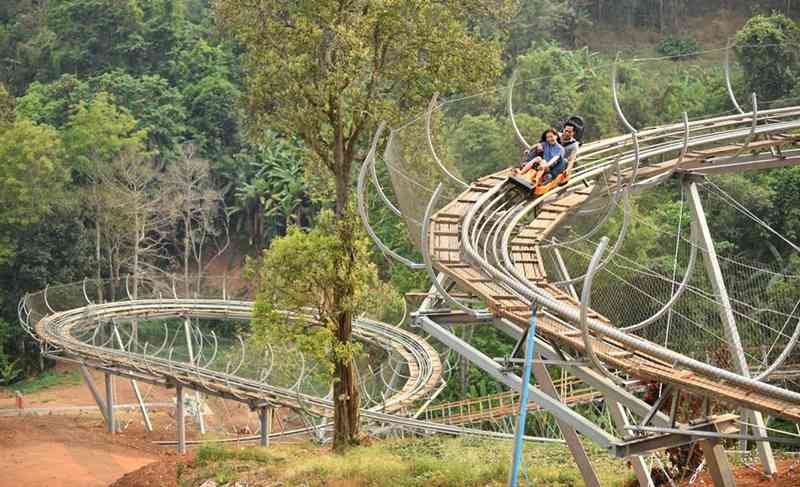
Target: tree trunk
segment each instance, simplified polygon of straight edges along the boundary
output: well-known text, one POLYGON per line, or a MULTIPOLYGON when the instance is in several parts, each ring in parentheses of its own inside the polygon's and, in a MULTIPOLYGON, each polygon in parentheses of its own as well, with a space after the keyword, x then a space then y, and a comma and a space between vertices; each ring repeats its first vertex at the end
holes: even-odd
MULTIPOLYGON (((337 361, 335 368, 336 378, 333 385, 334 411, 334 450, 341 451, 358 442, 359 426, 359 394, 353 360, 343 362, 337 361)), ((350 342, 352 338, 352 318, 348 312, 340 314, 337 325, 336 337, 339 342, 346 343, 350 342)))
POLYGON ((100 212, 101 211, 98 196, 98 183, 95 176, 93 183, 93 195, 95 207, 95 248, 97 291, 97 302, 102 304, 103 300, 102 288, 103 289, 101 280, 102 276, 101 271, 101 230, 100 221, 101 217, 100 212))
MULTIPOLYGON (((337 174, 337 231, 343 254, 337 265, 341 266, 342 285, 336 288, 334 299, 337 327, 335 333, 336 341, 342 344, 349 344, 352 340, 352 313, 344 306, 351 301, 355 290, 350 278, 356 266, 355 237, 354 229, 355 219, 348 205, 349 187, 349 171, 347 177, 337 174), (339 182, 346 182, 343 189, 339 182)), ((343 451, 348 447, 358 443, 360 402, 353 357, 342 360, 336 360, 334 384, 334 450, 343 451)))
POLYGON ((189 280, 189 246, 190 242, 189 237, 191 228, 190 227, 190 221, 191 215, 189 211, 187 211, 184 217, 184 229, 185 233, 184 238, 184 263, 183 261, 184 268, 184 284, 186 296, 184 297, 190 297, 189 280))

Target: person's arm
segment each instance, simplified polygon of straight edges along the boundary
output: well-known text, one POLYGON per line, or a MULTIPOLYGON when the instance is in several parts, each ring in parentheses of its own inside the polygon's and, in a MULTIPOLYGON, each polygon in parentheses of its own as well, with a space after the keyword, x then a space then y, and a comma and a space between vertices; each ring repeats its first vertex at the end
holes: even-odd
POLYGON ((567 176, 571 175, 577 156, 580 150, 580 146, 576 146, 575 150, 574 150, 569 158, 567 167, 566 172, 567 176))
POLYGON ((564 156, 564 150, 562 146, 553 157, 549 160, 544 163, 541 167, 544 169, 548 169, 557 161, 564 156))

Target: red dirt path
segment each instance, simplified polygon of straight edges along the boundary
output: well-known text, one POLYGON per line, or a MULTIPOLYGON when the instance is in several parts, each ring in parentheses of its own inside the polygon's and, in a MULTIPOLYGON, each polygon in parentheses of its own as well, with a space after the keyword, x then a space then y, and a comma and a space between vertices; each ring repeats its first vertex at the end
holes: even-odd
POLYGON ((166 453, 155 448, 151 443, 131 434, 110 435, 106 433, 101 419, 89 417, 42 416, 38 417, 0 417, 0 450, 3 454, 0 458, 1 485, 64 487, 97 487, 106 486, 124 474, 155 461, 166 453))
MULTIPOLYGON (((742 466, 736 467, 734 473, 737 487, 796 487, 800 486, 800 461, 793 459, 781 459, 777 461, 778 467, 778 474, 772 479, 765 479, 764 476, 753 467, 742 466)), ((709 487, 713 486, 713 482, 707 472, 704 472, 693 484, 684 483, 680 487, 709 487)))

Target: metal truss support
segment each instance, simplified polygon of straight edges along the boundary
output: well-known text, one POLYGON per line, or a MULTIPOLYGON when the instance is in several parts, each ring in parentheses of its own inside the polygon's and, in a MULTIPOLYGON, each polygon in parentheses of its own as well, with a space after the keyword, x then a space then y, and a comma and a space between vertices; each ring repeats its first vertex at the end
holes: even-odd
MULTIPOLYGON (((687 184, 694 219, 698 233, 699 243, 705 252, 704 261, 709 279, 720 304, 720 315, 729 351, 737 372, 746 377, 750 376, 749 368, 745 357, 731 304, 705 215, 696 180, 689 178, 683 182, 687 184)), ((771 446, 768 442, 758 442, 757 447, 760 459, 766 475, 773 475, 777 470, 771 446)), ((760 412, 754 411, 746 411, 745 416, 749 419, 753 426, 755 436, 766 437, 765 423, 760 412)))
MULTIPOLYGON (((621 386, 614 383, 610 380, 587 366, 575 366, 571 368, 571 373, 587 384, 597 389, 604 394, 607 400, 617 401, 638 416, 644 416, 650 411, 651 406, 635 396, 621 386)), ((505 319, 495 321, 495 326, 502 332, 512 338, 519 339, 523 334, 523 330, 515 324, 505 319)), ((563 356, 544 340, 536 338, 536 346, 542 356, 551 360, 563 360, 563 356)), ((670 418, 665 413, 657 412, 651 423, 667 427, 671 424, 670 418)))
POLYGON ((108 418, 107 413, 108 413, 106 404, 99 392, 95 383, 89 371, 85 365, 81 364, 80 369, 82 375, 92 395, 95 400, 102 415, 106 422, 108 422, 108 418))
POLYGON ((260 432, 260 445, 263 447, 269 447, 269 437, 271 433, 271 427, 273 411, 273 408, 269 406, 263 406, 259 408, 260 432))
MULTIPOLYGON (((130 382, 136 398, 144 421, 144 425, 147 432, 152 432, 153 430, 152 424, 145 404, 139 388, 138 384, 135 380, 131 379, 130 382)), ((125 348, 121 336, 116 325, 113 325, 113 331, 118 345, 123 351, 125 348)), ((135 327, 137 322, 133 322, 135 327)))
MULTIPOLYGON (((190 363, 193 365, 197 365, 196 361, 199 357, 196 358, 194 354, 191 327, 191 319, 187 317, 184 321, 184 327, 190 363)), ((201 401, 201 395, 199 391, 195 391, 196 405, 196 418, 201 434, 205 434, 206 433, 203 415, 203 405, 201 401)))
MULTIPOLYGON (((587 487, 600 487, 600 482, 594 470, 574 428, 567 423, 557 419, 557 423, 573 457, 587 487)), ((547 370, 545 365, 539 362, 533 364, 533 371, 537 382, 545 393, 556 400, 560 400, 558 393, 547 370)), ((541 353, 536 355, 541 357, 541 353)))
POLYGON ((176 384, 176 422, 177 444, 178 454, 186 454, 185 416, 184 403, 184 393, 182 384, 176 384))
MULTIPOLYGON (((560 280, 563 281, 570 281, 571 278, 562 255, 561 254, 557 246, 551 247, 556 262, 560 280)), ((572 297, 576 299, 580 299, 575 287, 571 282, 565 289, 572 297)), ((552 242, 556 243, 557 241, 554 237, 552 242)))
MULTIPOLYGON (((442 343, 487 373, 494 379, 515 390, 520 389, 522 381, 518 375, 510 373, 494 360, 477 349, 443 328, 426 316, 421 316, 417 318, 422 328, 442 343)), ((557 418, 575 429, 602 447, 608 449, 616 455, 620 440, 566 406, 558 400, 554 399, 537 388, 529 385, 530 398, 557 418)))
POLYGON ((114 406, 113 391, 113 376, 107 372, 104 376, 105 380, 106 402, 105 400, 106 408, 106 414, 107 432, 114 434, 115 432, 114 406))
POLYGON ((720 440, 708 439, 699 442, 704 454, 707 465, 715 487, 735 487, 736 483, 723 446, 720 440))
MULTIPOLYGON (((619 402, 612 400, 606 399, 606 403, 615 426, 620 434, 625 435, 627 426, 630 426, 625 409, 619 402)), ((654 485, 650 475, 650 470, 642 456, 635 455, 628 458, 632 465, 640 487, 653 487, 654 485)))
MULTIPOLYGON (((624 436, 627 432, 625 427, 630 426, 625 408, 617 401, 609 397, 605 397, 606 403, 608 408, 613 422, 619 434, 624 436)), ((650 470, 642 456, 635 455, 627 458, 631 463, 640 486, 641 487, 655 487, 650 475, 650 470)), ((558 271, 562 280, 570 280, 569 272, 558 248, 554 246, 553 251, 558 271)), ((570 285, 566 289, 574 299, 580 299, 574 286, 570 285)), ((589 383, 589 381, 583 381, 589 383)))

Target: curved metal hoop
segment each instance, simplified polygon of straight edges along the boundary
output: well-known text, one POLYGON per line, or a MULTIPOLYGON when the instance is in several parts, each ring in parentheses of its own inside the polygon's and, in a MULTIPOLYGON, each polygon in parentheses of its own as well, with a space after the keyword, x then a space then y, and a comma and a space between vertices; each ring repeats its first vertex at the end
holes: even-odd
POLYGON ((689 260, 685 274, 679 286, 668 301, 664 304, 660 310, 650 317, 636 324, 627 327, 619 328, 627 332, 635 331, 645 327, 655 322, 671 309, 687 288, 694 271, 698 247, 695 243, 696 239, 694 226, 692 226, 692 235, 690 238, 690 245, 691 247, 689 260))
POLYGON ((789 342, 773 363, 762 372, 753 378, 756 380, 762 381, 768 376, 784 364, 786 360, 795 348, 797 343, 800 338, 800 320, 799 318, 794 331, 790 338, 789 342))
POLYGON ((756 93, 752 93, 752 105, 753 109, 752 114, 751 130, 744 144, 737 152, 734 157, 738 157, 746 151, 755 138, 755 134, 758 122, 758 106, 757 97, 756 93))
POLYGON ((615 382, 619 382, 620 378, 614 375, 604 366, 595 353, 592 343, 588 322, 588 311, 591 301, 591 290, 594 275, 598 269, 598 265, 607 246, 608 242, 608 238, 603 236, 590 261, 581 295, 579 320, 585 349, 585 354, 594 368, 615 382))
MULTIPOLYGON (((377 175, 375 160, 376 158, 373 154, 372 162, 370 165, 372 182, 381 198, 394 214, 401 217, 403 216, 399 208, 397 208, 384 192, 377 175)), ((390 129, 389 139, 387 143, 387 152, 390 145, 393 143, 394 131, 390 129)))
MULTIPOLYGON (((640 163, 640 153, 637 133, 633 131, 632 136, 634 144, 634 149, 635 159, 630 182, 626 187, 621 190, 623 195, 623 220, 618 237, 608 255, 605 259, 596 266, 595 272, 601 270, 607 266, 622 247, 622 244, 626 238, 630 220, 630 196, 631 190, 635 185, 638 174, 640 163)), ((581 276, 553 283, 556 287, 564 287, 575 284, 585 279, 588 275, 588 268, 587 273, 581 276)))
POLYGON ((688 114, 685 110, 683 113, 684 133, 684 144, 682 149, 678 160, 675 166, 675 170, 679 169, 683 162, 688 151, 690 136, 690 128, 688 114))
POLYGON ((507 109, 511 123, 518 141, 527 149, 530 149, 531 145, 526 141, 517 124, 513 108, 513 92, 517 77, 518 71, 514 70, 508 86, 507 109))
POLYGON ((730 55, 730 50, 732 45, 729 43, 725 50, 724 67, 724 74, 725 78, 726 88, 729 98, 737 111, 741 114, 745 113, 741 107, 736 99, 732 86, 731 78, 730 55))
POLYGON ((396 253, 385 244, 376 233, 369 222, 367 207, 366 196, 367 172, 369 165, 373 163, 378 141, 381 134, 386 124, 382 122, 378 128, 372 142, 370 150, 361 168, 357 183, 357 208, 359 214, 368 234, 384 254, 413 269, 421 269, 425 268, 425 264, 414 262, 396 253))
POLYGON ((639 131, 631 125, 623 113, 619 100, 617 78, 617 60, 612 64, 611 71, 611 81, 613 104, 618 117, 630 133, 635 133, 639 131))
POLYGON ((435 107, 438 96, 438 93, 435 93, 430 101, 426 115, 426 137, 430 151, 435 161, 439 167, 450 179, 466 188, 470 186, 469 185, 451 173, 444 165, 436 153, 433 143, 431 131, 431 124, 433 108, 435 107))

